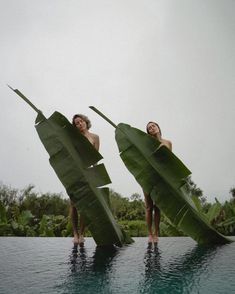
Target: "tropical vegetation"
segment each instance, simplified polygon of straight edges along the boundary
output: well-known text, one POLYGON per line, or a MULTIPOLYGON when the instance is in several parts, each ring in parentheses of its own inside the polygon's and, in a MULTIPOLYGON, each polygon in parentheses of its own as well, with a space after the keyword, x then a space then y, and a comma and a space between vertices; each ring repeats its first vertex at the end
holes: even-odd
MULTIPOLYGON (((35 185, 30 185, 22 190, 0 183, 0 236, 20 236, 63 237, 72 236, 72 230, 69 212, 69 198, 61 193, 43 193, 35 192, 35 185)), ((198 210, 204 214, 210 223, 216 230, 225 235, 230 236, 235 235, 235 186, 229 190, 230 199, 221 204, 216 197, 214 203, 208 202, 201 189, 189 178, 188 185, 188 190, 198 210)), ((115 218, 122 228, 134 237, 143 236, 147 236, 147 230, 145 220, 145 215, 144 202, 141 195, 135 193, 129 197, 125 197, 110 189, 110 203, 113 214, 115 218)), ((160 232, 161 236, 182 236, 185 234, 174 227, 166 216, 162 214, 161 217, 160 232)), ((86 231, 87 236, 90 236, 90 232, 86 231)))

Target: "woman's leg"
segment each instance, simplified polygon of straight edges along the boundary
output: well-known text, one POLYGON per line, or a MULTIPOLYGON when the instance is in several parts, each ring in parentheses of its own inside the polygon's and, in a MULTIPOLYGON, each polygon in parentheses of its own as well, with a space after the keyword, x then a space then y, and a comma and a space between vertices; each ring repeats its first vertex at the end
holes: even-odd
POLYGON ((149 194, 148 194, 144 192, 145 204, 146 220, 147 226, 149 237, 149 242, 151 243, 153 240, 152 222, 153 206, 153 202, 149 194))
POLYGON ((154 210, 154 221, 155 231, 154 238, 154 242, 158 242, 159 231, 160 223, 160 209, 154 204, 153 208, 154 210))
POLYGON ((70 214, 72 225, 73 232, 74 238, 74 243, 77 244, 79 243, 79 239, 78 226, 78 215, 76 207, 71 203, 70 206, 70 214))
POLYGON ((85 241, 84 236, 85 228, 85 224, 83 219, 81 215, 80 216, 80 233, 79 242, 80 246, 83 246, 85 241))

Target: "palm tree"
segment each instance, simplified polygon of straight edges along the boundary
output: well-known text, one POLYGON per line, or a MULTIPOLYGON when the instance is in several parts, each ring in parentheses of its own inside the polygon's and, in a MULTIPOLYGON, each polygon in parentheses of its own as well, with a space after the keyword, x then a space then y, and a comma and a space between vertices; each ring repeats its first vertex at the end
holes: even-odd
POLYGON ((190 175, 187 179, 186 185, 186 189, 188 193, 192 196, 196 196, 200 201, 200 202, 203 207, 206 203, 206 198, 207 197, 203 196, 203 191, 198 187, 197 186, 193 181, 190 175))
POLYGON ((232 187, 229 192, 232 196, 235 201, 235 187, 232 187))

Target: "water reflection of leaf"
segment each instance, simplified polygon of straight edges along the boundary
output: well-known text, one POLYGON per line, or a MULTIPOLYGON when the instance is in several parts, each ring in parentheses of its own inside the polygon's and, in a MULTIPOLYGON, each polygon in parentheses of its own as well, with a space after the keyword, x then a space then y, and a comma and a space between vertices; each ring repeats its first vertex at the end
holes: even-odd
POLYGON ((162 257, 160 249, 156 252, 147 250, 145 256, 145 275, 144 280, 139 284, 140 293, 163 293, 170 293, 174 288, 174 293, 192 293, 191 290, 199 291, 200 284, 200 280, 203 275, 204 279, 209 273, 209 267, 217 252, 220 246, 209 247, 196 245, 192 250, 190 250, 183 255, 176 256, 173 260, 171 259, 167 262, 161 262, 162 257))
POLYGON ((117 247, 113 246, 108 246, 104 248, 102 247, 97 247, 93 256, 93 270, 96 271, 100 271, 105 272, 110 270, 112 266, 112 261, 118 252, 118 251, 117 247))

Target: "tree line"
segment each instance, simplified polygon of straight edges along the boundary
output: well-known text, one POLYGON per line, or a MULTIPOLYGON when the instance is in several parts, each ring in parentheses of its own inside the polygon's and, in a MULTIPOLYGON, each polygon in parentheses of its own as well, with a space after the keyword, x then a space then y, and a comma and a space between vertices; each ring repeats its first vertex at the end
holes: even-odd
MULTIPOLYGON (((39 193, 34 191, 34 185, 31 185, 21 190, 0 183, 0 236, 26 236, 57 237, 65 237, 72 236, 72 228, 69 213, 69 208, 70 202, 68 197, 64 198, 63 194, 55 193, 39 193)), ((187 183, 187 191, 192 199, 197 210, 204 214, 210 224, 217 230, 225 235, 235 235, 235 187, 230 189, 231 198, 223 203, 220 203, 216 198, 214 203, 209 203, 204 195, 202 190, 196 186, 190 177, 187 183)), ((145 220, 145 209, 144 202, 141 195, 134 193, 129 199, 110 189, 110 205, 114 216, 121 227, 133 237, 147 236, 147 228, 145 220)), ((164 214, 161 215, 160 232, 160 236, 184 236, 183 232, 174 227, 164 214)), ((85 235, 90 236, 89 230, 85 235)))

